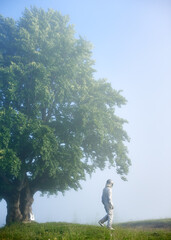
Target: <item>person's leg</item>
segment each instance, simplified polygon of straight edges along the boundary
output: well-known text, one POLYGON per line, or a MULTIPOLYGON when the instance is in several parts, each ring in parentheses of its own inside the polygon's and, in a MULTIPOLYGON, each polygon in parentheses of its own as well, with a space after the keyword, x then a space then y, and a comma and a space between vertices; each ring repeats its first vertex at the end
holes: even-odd
POLYGON ((105 216, 98 222, 101 226, 105 226, 103 225, 104 223, 105 222, 108 220, 108 215, 105 216))
POLYGON ((113 216, 113 209, 109 209, 108 212, 108 221, 107 226, 108 228, 112 228, 113 216))
POLYGON ((106 206, 104 206, 105 210, 107 214, 107 215, 104 216, 98 223, 102 226, 104 226, 104 221, 105 223, 108 219, 108 213, 106 206))

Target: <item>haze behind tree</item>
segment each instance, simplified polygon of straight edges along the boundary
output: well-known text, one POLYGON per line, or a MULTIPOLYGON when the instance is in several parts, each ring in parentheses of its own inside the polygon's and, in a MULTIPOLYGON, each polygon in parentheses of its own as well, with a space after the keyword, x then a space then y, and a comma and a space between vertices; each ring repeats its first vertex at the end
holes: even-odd
MULTIPOLYGON (((170 105, 171 99, 170 91, 171 87, 171 80, 170 82, 171 70, 170 66, 171 58, 171 50, 170 46, 171 38, 171 30, 170 26, 171 22, 171 7, 170 0, 150 0, 146 1, 124 0, 109 1, 93 0, 82 1, 76 0, 47 0, 17 0, 13 1, 9 0, 2 0, 0 3, 0 11, 3 16, 7 17, 11 17, 18 21, 26 7, 35 6, 43 8, 46 12, 49 8, 59 11, 64 15, 69 15, 71 24, 74 24, 75 36, 81 35, 92 43, 92 57, 95 61, 94 67, 97 71, 93 73, 96 79, 104 77, 109 81, 114 89, 123 90, 122 95, 129 101, 121 108, 116 108, 116 114, 129 121, 124 127, 132 140, 128 143, 129 155, 132 163, 127 176, 128 181, 122 181, 119 175, 115 174, 115 169, 109 169, 105 168, 104 171, 98 170, 90 177, 86 174, 86 181, 81 182, 82 189, 67 191, 64 196, 59 193, 57 197, 53 196, 47 197, 41 197, 39 192, 34 196, 33 211, 38 222, 56 221, 84 223, 97 223, 98 219, 104 214, 104 210, 101 204, 101 194, 105 181, 109 178, 113 179, 115 183, 113 194, 115 208, 114 213, 114 222, 149 219, 167 218, 171 217, 171 200, 170 183, 171 155, 170 151, 171 117, 170 105)), ((0 201, 0 222, 1 226, 5 224, 6 210, 6 206, 5 201, 0 201)))

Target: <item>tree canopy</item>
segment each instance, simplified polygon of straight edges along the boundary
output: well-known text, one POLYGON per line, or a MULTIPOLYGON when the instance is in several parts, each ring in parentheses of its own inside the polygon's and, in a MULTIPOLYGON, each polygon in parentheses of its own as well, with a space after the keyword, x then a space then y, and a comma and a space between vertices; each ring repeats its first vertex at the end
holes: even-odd
POLYGON ((62 16, 59 12, 52 10, 46 11, 34 7, 26 10, 18 21, 0 16, 0 183, 0 198, 7 200, 10 194, 16 191, 20 192, 28 185, 33 195, 37 191, 44 193, 55 194, 59 191, 63 192, 71 188, 77 190, 80 186, 80 180, 85 180, 86 173, 90 174, 97 168, 104 169, 106 165, 115 167, 117 172, 124 179, 130 165, 126 144, 129 139, 122 126, 127 121, 115 115, 115 108, 124 105, 126 101, 119 91, 114 90, 105 79, 95 80, 92 56, 92 45, 81 37, 76 38, 73 25, 69 24, 69 16, 62 16))

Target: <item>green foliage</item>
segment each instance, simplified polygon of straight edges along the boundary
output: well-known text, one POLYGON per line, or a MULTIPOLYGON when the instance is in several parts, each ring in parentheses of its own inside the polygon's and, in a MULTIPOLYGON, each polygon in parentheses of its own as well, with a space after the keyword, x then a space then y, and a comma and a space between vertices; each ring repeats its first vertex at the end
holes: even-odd
POLYGON ((114 231, 111 231, 106 228, 104 228, 97 226, 86 225, 63 223, 46 223, 42 224, 34 223, 29 223, 25 224, 14 224, 10 226, 6 227, 0 229, 0 240, 19 240, 23 239, 28 240, 60 240, 101 240, 142 240, 155 240, 157 239, 162 240, 166 240, 171 239, 171 231, 168 229, 139 229, 135 229, 123 228, 116 226, 114 231))
MULTIPOLYGON (((0 180, 6 186, 11 184, 16 185, 16 181, 24 184, 27 180, 33 193, 38 191, 51 194, 71 188, 78 189, 80 180, 84 180, 86 173, 90 174, 97 168, 104 169, 106 165, 116 167, 116 171, 124 178, 131 163, 127 155, 127 148, 125 144, 129 139, 122 126, 127 122, 115 115, 115 107, 120 107, 127 102, 119 91, 114 90, 105 79, 95 80, 93 75, 94 71, 93 66, 94 62, 91 58, 91 44, 80 37, 76 40, 73 26, 69 24, 69 17, 52 10, 45 11, 41 9, 33 8, 24 10, 23 15, 17 23, 12 19, 0 17, 0 180)), ((0 196, 4 193, 0 192, 0 196)))

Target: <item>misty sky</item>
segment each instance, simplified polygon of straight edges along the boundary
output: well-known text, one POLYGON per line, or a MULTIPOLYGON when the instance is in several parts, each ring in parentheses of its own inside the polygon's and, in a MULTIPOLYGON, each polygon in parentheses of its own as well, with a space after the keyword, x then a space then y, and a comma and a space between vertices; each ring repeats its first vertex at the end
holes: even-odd
MULTIPOLYGON (((131 139, 128 145, 129 155, 132 161, 132 165, 130 169, 127 182, 122 181, 119 176, 115 173, 115 169, 107 169, 102 172, 98 170, 91 177, 87 176, 87 181, 82 183, 82 190, 66 192, 65 197, 60 194, 56 197, 39 197, 39 192, 35 195, 33 207, 33 211, 38 222, 59 221, 95 224, 105 213, 101 200, 101 193, 107 179, 110 178, 114 180, 113 196, 114 206, 114 222, 124 222, 122 221, 162 218, 166 218, 171 217, 171 146, 170 142, 171 134, 171 73, 171 1, 163 0, 29 0, 0 0, 0 13, 4 16, 19 19, 25 7, 36 6, 45 9, 52 8, 70 16, 70 23, 75 25, 75 29, 77 34, 82 36, 93 44, 93 58, 96 62, 95 67, 96 71, 95 78, 107 78, 114 88, 118 90, 123 90, 122 94, 128 101, 126 106, 116 110, 117 114, 130 122, 124 126, 124 127, 131 139)), ((6 205, 3 200, 0 204, 0 226, 5 225, 6 205)))

